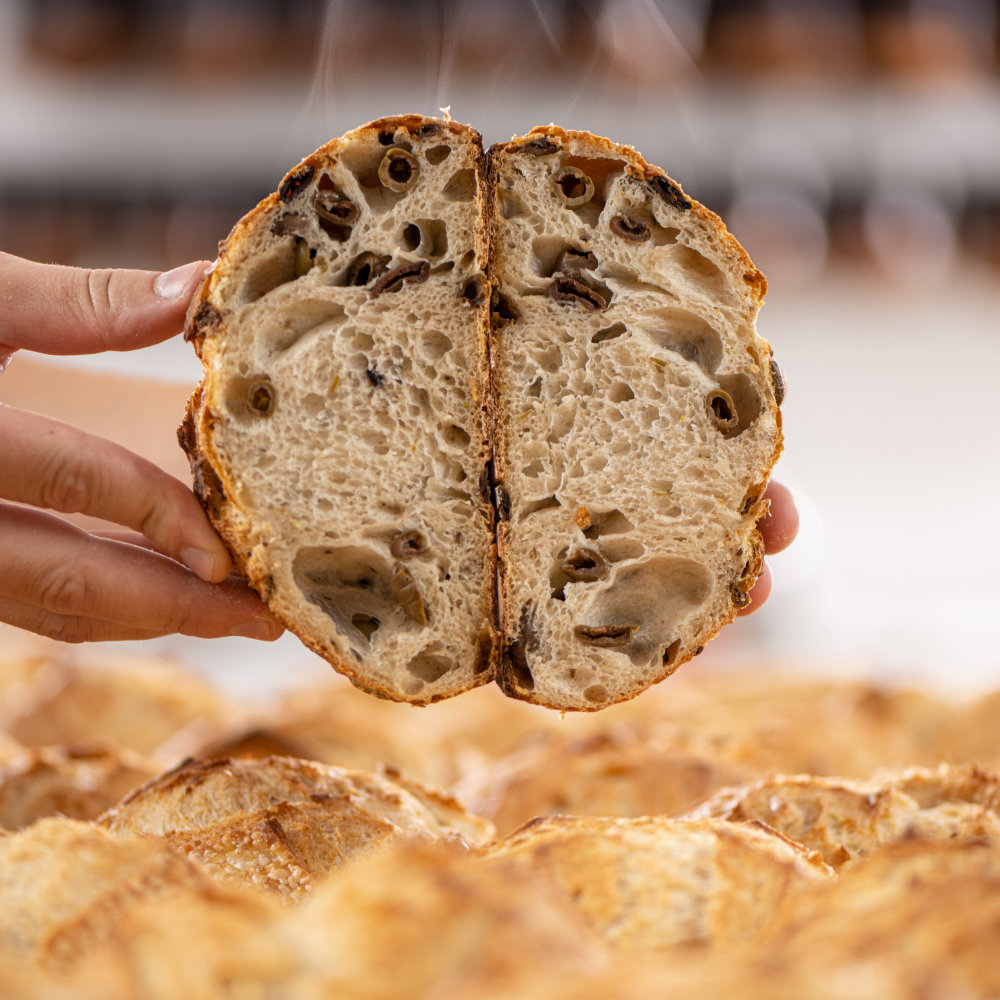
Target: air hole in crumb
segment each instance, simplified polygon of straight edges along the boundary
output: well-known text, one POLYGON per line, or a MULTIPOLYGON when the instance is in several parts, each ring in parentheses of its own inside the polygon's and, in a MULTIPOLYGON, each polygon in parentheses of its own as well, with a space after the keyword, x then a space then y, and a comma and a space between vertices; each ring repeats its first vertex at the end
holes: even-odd
POLYGON ((536 398, 540 398, 542 385, 542 379, 540 375, 529 385, 525 391, 525 394, 529 397, 536 398))
POLYGON ((425 651, 412 659, 406 666, 407 671, 415 677, 426 683, 431 683, 438 680, 455 667, 454 661, 436 653, 429 653, 425 651))
POLYGON ((370 642, 372 635, 377 631, 381 624, 379 620, 373 616, 359 613, 352 616, 351 622, 354 628, 361 632, 365 639, 370 642))
POLYGON ((544 498, 526 503, 521 510, 520 518, 523 519, 531 515, 547 510, 556 509, 561 507, 560 501, 553 495, 544 498))
POLYGON ((445 198, 451 201, 468 201, 474 199, 476 192, 476 173, 471 167, 457 171, 447 182, 442 191, 445 198))
POLYGON ((453 346, 452 342, 443 332, 432 330, 423 334, 419 342, 422 353, 433 360, 437 360, 444 356, 453 346))
POLYGON ((450 155, 452 151, 450 146, 444 144, 440 144, 428 149, 425 154, 425 157, 430 164, 437 165, 443 162, 450 155))
POLYGON ((680 651, 681 643, 680 638, 672 642, 664 651, 662 658, 662 663, 667 666, 671 665, 675 662, 680 651))
POLYGON ((711 297, 728 298, 730 290, 726 276, 721 269, 705 256, 690 247, 676 243, 670 250, 670 261, 682 271, 687 279, 699 289, 711 297))
POLYGON ((612 384, 607 394, 607 398, 613 402, 617 403, 621 403, 635 398, 635 393, 627 383, 621 382, 617 382, 612 384))
POLYGON ((591 343, 602 343, 614 339, 627 333, 627 327, 622 323, 616 323, 611 326, 603 328, 595 333, 591 339, 591 343))
POLYGON ((445 443, 452 448, 465 449, 471 444, 471 436, 460 426, 456 424, 452 424, 445 428, 443 435, 445 443))
POLYGON ((634 531, 635 525, 619 510, 613 509, 605 512, 590 511, 590 525, 584 532, 585 536, 592 539, 603 535, 622 534, 634 531))
POLYGON ((402 238, 404 244, 407 250, 412 251, 416 250, 421 241, 421 234, 420 229, 416 224, 410 223, 403 229, 402 238))
POLYGON ((467 282, 464 287, 462 293, 462 297, 472 305, 478 307, 485 303, 485 282, 482 276, 476 275, 467 282))

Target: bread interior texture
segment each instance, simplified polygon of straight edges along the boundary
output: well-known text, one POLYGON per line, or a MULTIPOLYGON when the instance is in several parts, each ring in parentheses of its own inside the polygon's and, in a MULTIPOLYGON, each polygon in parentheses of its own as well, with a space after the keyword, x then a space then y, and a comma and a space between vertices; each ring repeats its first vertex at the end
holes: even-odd
POLYGON ((483 153, 478 133, 450 120, 405 116, 373 122, 316 151, 286 176, 278 190, 236 225, 189 313, 188 330, 206 370, 181 433, 201 500, 248 578, 286 625, 360 687, 385 697, 425 704, 495 679, 509 695, 557 708, 591 710, 634 696, 694 655, 739 609, 760 568, 759 518, 766 479, 780 449, 779 384, 767 345, 754 330, 765 281, 718 219, 630 149, 591 135, 548 127, 483 153))

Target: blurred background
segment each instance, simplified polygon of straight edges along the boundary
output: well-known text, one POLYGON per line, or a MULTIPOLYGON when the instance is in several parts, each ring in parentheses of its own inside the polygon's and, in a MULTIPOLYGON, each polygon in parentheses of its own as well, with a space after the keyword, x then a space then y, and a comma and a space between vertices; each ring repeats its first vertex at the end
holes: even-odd
MULTIPOLYGON (((381 114, 445 109, 496 142, 548 122, 594 131, 634 146, 722 217, 770 280, 760 324, 791 384, 785 407, 786 450, 775 475, 794 489, 803 515, 800 539, 774 560, 775 590, 766 609, 724 631, 701 660, 866 676, 964 693, 1000 682, 1000 549, 993 529, 1000 492, 1000 451, 993 425, 1000 401, 1000 8, 998 0, 244 0, 0 0, 0 248, 29 258, 75 264, 162 269, 215 254, 216 244, 298 159, 332 137, 381 114)), ((288 636, 275 645, 166 639, 154 645, 233 682, 282 684, 329 669, 288 636)), ((136 354, 60 360, 57 365, 193 387, 201 372, 189 347, 179 340, 136 354)), ((10 400, 17 363, 0 380, 0 400, 10 400)))

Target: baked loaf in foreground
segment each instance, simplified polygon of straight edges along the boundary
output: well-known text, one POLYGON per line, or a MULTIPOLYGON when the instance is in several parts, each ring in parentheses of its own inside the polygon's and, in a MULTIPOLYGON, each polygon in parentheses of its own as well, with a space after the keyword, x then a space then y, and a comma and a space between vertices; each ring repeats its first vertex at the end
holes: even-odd
POLYGON ((452 121, 411 115, 374 121, 317 150, 289 173, 275 192, 235 226, 191 307, 186 330, 205 368, 179 436, 192 462, 196 491, 242 571, 286 626, 361 688, 391 699, 427 704, 495 679, 508 695, 559 709, 593 710, 631 698, 695 655, 746 604, 763 559, 756 522, 766 509, 763 493, 780 449, 781 377, 754 325, 767 283, 720 221, 631 149, 585 133, 541 128, 483 154, 478 132, 452 121))

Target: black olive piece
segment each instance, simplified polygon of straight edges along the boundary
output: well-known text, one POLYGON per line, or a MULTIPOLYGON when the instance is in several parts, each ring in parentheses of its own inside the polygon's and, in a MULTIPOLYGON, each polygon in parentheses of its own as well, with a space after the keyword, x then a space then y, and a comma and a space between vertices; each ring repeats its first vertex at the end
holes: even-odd
POLYGON ((208 302, 203 300, 196 310, 190 328, 184 331, 184 340, 188 342, 212 336, 217 330, 221 321, 221 316, 217 309, 208 302))
POLYGON ((374 364, 370 368, 366 368, 366 376, 373 387, 378 387, 382 385, 384 381, 384 375, 378 372, 374 364))
POLYGON ((487 462, 479 476, 478 485, 480 496, 485 504, 492 506, 492 483, 493 479, 492 470, 492 462, 487 462))
POLYGON ((627 329, 625 325, 621 323, 616 323, 609 327, 600 330, 592 336, 591 343, 602 343, 606 341, 614 339, 626 333, 627 329))
POLYGON ((707 396, 707 406, 710 417, 717 428, 725 434, 734 430, 738 427, 738 414, 734 403, 730 395, 722 389, 716 389, 707 396))
POLYGON ((495 507, 498 518, 502 521, 509 521, 511 508, 511 500, 509 492, 503 484, 498 484, 495 488, 495 507))
POLYGON ((631 641, 632 634, 638 629, 638 625, 630 624, 609 624, 601 626, 591 626, 579 625, 574 628, 574 634, 580 639, 593 645, 604 648, 611 648, 626 645, 631 641))
POLYGON ((386 129, 379 132, 378 139, 379 143, 386 146, 393 145, 395 132, 390 129, 386 129))
POLYGON ((612 217, 609 223, 611 230, 620 237, 630 242, 640 243, 648 240, 651 234, 651 226, 644 221, 618 214, 612 217))
POLYGON ((769 372, 776 402, 779 406, 783 403, 787 389, 787 382, 777 362, 771 357, 769 364, 769 372))
POLYGON ((733 605, 738 609, 746 608, 751 603, 751 599, 746 591, 739 587, 734 587, 731 594, 733 605))
POLYGON ((554 153, 560 148, 560 144, 548 137, 542 136, 530 140, 521 146, 521 151, 535 156, 548 155, 554 153))
POLYGON ((319 217, 323 220, 337 226, 349 227, 357 220, 359 212, 355 204, 335 191, 318 190, 313 200, 313 207, 319 217))
POLYGON ((398 292, 406 282, 422 283, 429 277, 430 266, 428 261, 420 261, 403 265, 386 272, 372 285, 371 293, 374 297, 386 292, 391 293, 398 292))
POLYGON ((275 405, 275 396, 274 387, 268 379, 257 379, 250 383, 247 392, 247 405, 250 412, 260 416, 268 416, 273 412, 275 405))
POLYGON ((417 530, 409 530, 397 534, 390 543, 391 554, 398 560, 403 560, 425 554, 429 549, 429 544, 425 536, 417 530))
POLYGON ((419 136, 425 137, 438 134, 441 130, 440 126, 436 123, 432 122, 421 124, 416 130, 416 134, 419 136))
POLYGON ((671 206, 684 211, 691 209, 692 204, 683 194, 680 189, 665 176, 656 176, 650 179, 649 183, 652 190, 671 206))
POLYGON ((419 161, 410 153, 403 149, 395 148, 387 151, 378 168, 378 176, 381 183, 390 190, 400 193, 408 190, 416 183, 420 169, 419 161))
POLYGON ((590 311, 604 311, 609 304, 600 293, 579 281, 567 276, 559 275, 554 277, 549 286, 549 297, 558 302, 566 302, 580 304, 590 311))
POLYGON ((305 185, 310 182, 314 174, 314 168, 307 164, 296 169, 286 176, 279 187, 278 195, 279 201, 286 202, 299 193, 305 185))
POLYGON ((567 166, 553 175, 553 183, 560 196, 568 207, 579 207, 591 199, 595 190, 593 180, 579 168, 567 166))
POLYGON ((345 284, 349 286, 363 287, 367 285, 375 278, 383 274, 390 259, 389 257, 377 255, 371 252, 364 252, 356 257, 349 266, 346 273, 345 284))
POLYGON ((586 582, 594 582, 606 576, 608 571, 608 563, 599 553, 592 549, 586 548, 579 548, 569 555, 560 565, 561 571, 573 581, 586 582))

